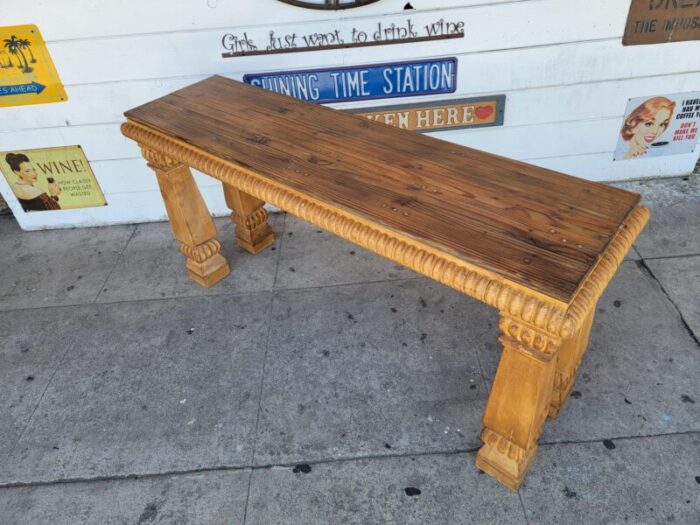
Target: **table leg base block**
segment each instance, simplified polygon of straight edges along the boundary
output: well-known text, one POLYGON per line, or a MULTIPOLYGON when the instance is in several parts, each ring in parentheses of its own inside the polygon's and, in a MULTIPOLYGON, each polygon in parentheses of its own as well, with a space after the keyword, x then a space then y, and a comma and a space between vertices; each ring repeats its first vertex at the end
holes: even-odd
POLYGON ((515 491, 519 488, 535 455, 537 448, 536 443, 530 450, 525 450, 494 433, 485 429, 482 435, 483 446, 479 450, 476 459, 476 466, 507 487, 515 491))
POLYGON ((212 255, 212 257, 201 263, 188 259, 186 263, 186 267, 190 276, 194 281, 207 288, 209 288, 216 284, 230 274, 230 266, 224 257, 219 254, 212 255))
POLYGON ((275 238, 274 233, 270 232, 269 235, 262 240, 257 242, 253 244, 246 240, 241 238, 237 238, 237 242, 239 246, 248 252, 255 255, 261 252, 274 243, 275 238))

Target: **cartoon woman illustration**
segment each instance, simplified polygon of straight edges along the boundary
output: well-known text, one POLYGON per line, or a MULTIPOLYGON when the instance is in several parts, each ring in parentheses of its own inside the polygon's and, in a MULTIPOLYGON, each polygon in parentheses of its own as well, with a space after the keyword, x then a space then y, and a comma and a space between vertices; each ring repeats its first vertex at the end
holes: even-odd
POLYGON ((19 153, 8 153, 5 158, 13 173, 18 177, 18 181, 13 184, 12 188, 22 207, 25 212, 49 210, 60 210, 61 208, 58 202, 61 189, 52 177, 47 178, 49 195, 40 188, 35 187, 38 177, 30 160, 25 154, 19 153))
POLYGON ((623 140, 629 144, 629 148, 622 157, 626 160, 642 157, 648 153, 649 148, 668 128, 673 115, 676 103, 664 97, 656 97, 647 100, 630 113, 625 120, 620 133, 623 140))

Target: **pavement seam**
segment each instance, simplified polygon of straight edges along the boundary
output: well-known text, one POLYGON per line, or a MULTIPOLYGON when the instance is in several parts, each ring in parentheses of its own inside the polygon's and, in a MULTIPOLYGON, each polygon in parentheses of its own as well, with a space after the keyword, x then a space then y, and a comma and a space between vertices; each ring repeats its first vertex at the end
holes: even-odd
POLYGON ((127 248, 134 236, 140 225, 137 224, 133 229, 130 235, 119 254, 114 264, 110 270, 105 280, 98 290, 98 291, 95 297, 91 302, 85 304, 95 304, 97 300, 105 288, 107 283, 118 266, 122 260, 125 252, 127 248))
MULTIPOLYGON (((27 422, 14 444, 6 456, 8 459, 12 457, 22 438, 29 427, 39 406, 43 400, 45 395, 53 381, 56 374, 63 365, 68 354, 73 347, 73 344, 78 336, 77 333, 69 340, 67 347, 54 370, 45 387, 30 416, 28 417, 27 422)), ((0 483, 0 489, 4 485, 0 483)))
POLYGON ((639 256, 641 260, 664 260, 668 259, 687 258, 699 257, 700 253, 692 253, 690 254, 669 255, 665 256, 643 257, 639 256))
MULTIPOLYGON (((57 308, 66 308, 79 307, 91 305, 108 305, 157 301, 168 301, 186 299, 210 298, 223 297, 243 297, 252 295, 269 293, 272 290, 256 290, 252 291, 247 291, 192 295, 184 295, 169 297, 157 297, 138 299, 128 299, 112 301, 105 301, 97 303, 91 302, 86 302, 67 304, 62 304, 17 308, 13 308, 5 310, 0 309, 0 313, 5 312, 15 312, 37 310, 43 310, 57 308)), ((401 283, 426 278, 421 275, 420 276, 397 279, 386 279, 374 281, 361 281, 350 283, 340 283, 299 288, 282 288, 273 290, 277 292, 296 292, 313 291, 323 289, 339 287, 346 287, 371 284, 401 283)))
POLYGON ((520 489, 519 487, 517 491, 518 498, 520 502, 523 513, 523 515, 526 525, 529 525, 529 520, 527 514, 525 505, 522 496, 520 489))
MULTIPOLYGON (((283 220, 282 231, 277 248, 277 256, 270 300, 268 306, 268 325, 265 337, 265 348, 263 358, 257 408, 255 422, 252 434, 253 438, 252 457, 251 462, 255 464, 255 456, 258 439, 258 427, 260 415, 265 376, 265 370, 272 328, 273 318, 273 309, 275 297, 275 289, 282 252, 282 248, 286 231, 287 214, 285 214, 283 220)), ((251 469, 248 478, 246 497, 244 506, 243 525, 246 523, 249 498, 253 475, 253 471, 251 469)))
MULTIPOLYGON (((219 472, 233 472, 250 470, 251 474, 256 471, 291 468, 301 464, 314 465, 330 465, 338 463, 348 463, 359 461, 387 460, 416 457, 470 455, 475 453, 480 449, 480 445, 474 447, 459 449, 357 456, 336 458, 325 458, 307 461, 302 460, 289 462, 259 465, 244 465, 238 466, 226 465, 140 474, 129 474, 109 476, 99 476, 87 478, 67 478, 48 481, 18 482, 0 483, 0 489, 27 488, 67 484, 101 482, 106 481, 134 481, 144 479, 155 479, 167 477, 219 472)), ((685 431, 647 435, 610 437, 584 440, 566 440, 546 442, 540 442, 539 447, 551 447, 561 445, 570 445, 600 443, 607 439, 614 441, 625 441, 671 437, 693 435, 700 435, 700 429, 685 431)))
POLYGON ((649 275, 659 286, 661 290, 676 311, 682 324, 687 332, 694 341, 696 345, 700 347, 700 340, 694 332, 683 315, 682 311, 670 295, 661 282, 646 263, 645 259, 640 259, 637 264, 641 271, 649 275))

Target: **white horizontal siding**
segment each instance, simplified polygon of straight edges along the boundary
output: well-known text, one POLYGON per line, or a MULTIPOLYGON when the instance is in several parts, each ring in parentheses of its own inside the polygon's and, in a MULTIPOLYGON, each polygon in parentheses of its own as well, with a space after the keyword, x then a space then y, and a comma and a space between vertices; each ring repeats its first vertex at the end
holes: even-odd
MULTIPOLYGON (((164 219, 164 211, 153 175, 139 156, 138 147, 118 133, 123 111, 217 73, 240 80, 245 73, 383 62, 456 55, 459 59, 457 93, 449 95, 335 104, 340 109, 505 93, 507 98, 504 127, 435 132, 436 137, 595 180, 611 180, 686 173, 691 171, 699 153, 625 162, 611 161, 627 98, 700 89, 700 42, 687 42, 661 45, 623 47, 620 43, 630 0, 436 0, 410 0, 415 10, 403 11, 406 0, 383 0, 363 8, 334 12, 299 9, 274 0, 167 0, 104 2, 97 0, 34 0, 2 6, 3 25, 36 23, 44 36, 70 99, 65 103, 0 109, 0 150, 81 144, 110 203, 107 207, 49 213, 18 214, 23 228, 89 225, 164 219), (466 38, 427 43, 222 59, 220 40, 223 32, 247 33, 261 45, 270 28, 279 33, 358 29, 366 30, 378 23, 401 23, 409 17, 416 27, 440 19, 465 22, 466 38)), ((195 175, 215 214, 227 214, 218 182, 199 174, 195 175)), ((16 206, 5 180, 0 180, 0 191, 16 206)))
POLYGON ((360 9, 333 11, 302 9, 272 0, 122 0, 118 2, 107 2, 103 0, 36 0, 2 5, 2 25, 16 25, 28 23, 28 12, 40 16, 42 33, 47 41, 87 39, 150 33, 190 32, 216 28, 242 28, 278 26, 282 27, 311 21, 327 23, 347 19, 359 20, 376 18, 387 15, 435 12, 457 8, 541 1, 536 0, 418 0, 409 2, 415 8, 412 12, 403 10, 408 0, 383 0, 360 9))

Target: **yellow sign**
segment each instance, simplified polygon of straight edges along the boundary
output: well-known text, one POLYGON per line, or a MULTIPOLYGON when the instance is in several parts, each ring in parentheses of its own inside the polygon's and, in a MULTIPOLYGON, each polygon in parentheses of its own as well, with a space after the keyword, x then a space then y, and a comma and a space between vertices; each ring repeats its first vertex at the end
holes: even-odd
POLYGON ((43 39, 36 25, 21 25, 0 27, 0 107, 47 103, 67 100, 67 95, 56 71, 43 39))
POLYGON ((12 151, 0 153, 0 168, 18 201, 25 212, 55 210, 101 206, 108 204, 80 146, 62 147, 12 151))

